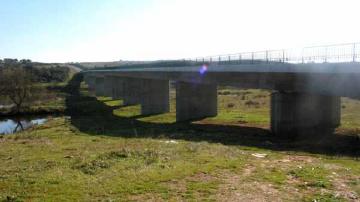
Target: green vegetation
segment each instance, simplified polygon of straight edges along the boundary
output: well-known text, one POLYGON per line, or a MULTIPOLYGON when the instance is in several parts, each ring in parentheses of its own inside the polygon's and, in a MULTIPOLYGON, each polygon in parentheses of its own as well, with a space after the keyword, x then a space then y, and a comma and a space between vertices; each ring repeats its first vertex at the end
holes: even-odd
POLYGON ((329 174, 327 170, 322 167, 300 167, 296 169, 289 172, 293 177, 298 178, 306 182, 306 185, 311 186, 318 187, 329 188, 331 184, 327 177, 329 174))
POLYGON ((65 109, 65 96, 66 92, 64 90, 66 83, 74 73, 75 70, 70 70, 70 68, 66 66, 57 64, 50 64, 34 63, 29 60, 4 59, 4 61, 0 61, 0 104, 7 107, 0 107, 0 115, 3 116, 28 114, 26 115, 63 113, 65 109))
POLYGON ((71 71, 69 67, 67 65, 59 64, 53 64, 39 63, 33 62, 30 60, 22 59, 24 60, 10 59, 4 59, 4 61, 0 61, 0 73, 3 69, 14 68, 21 68, 25 70, 30 74, 33 76, 31 77, 34 82, 46 83, 55 82, 65 82, 70 76, 71 71))
MULTIPOLYGON (((67 94, 65 87, 66 87, 66 83, 46 83, 48 84, 35 85, 34 88, 37 92, 32 91, 31 99, 26 99, 25 102, 19 111, 16 113, 14 106, 0 109, 0 115, 5 117, 11 115, 29 115, 52 114, 64 114, 66 108, 65 101, 67 94)), ((12 102, 6 97, 0 97, 0 101, 1 100, 0 104, 9 105, 11 106, 12 102)))
POLYGON ((357 101, 350 100, 346 102, 343 111, 344 118, 348 123, 338 130, 336 135, 311 143, 298 140, 287 142, 273 138, 268 129, 269 95, 268 91, 230 89, 230 88, 219 89, 219 116, 190 123, 175 123, 174 92, 171 92, 171 113, 151 116, 141 116, 139 106, 123 106, 121 100, 114 100, 104 97, 92 98, 82 85, 79 95, 76 88, 80 78, 74 78, 65 92, 73 92, 66 96, 65 105, 71 119, 63 117, 50 119, 48 123, 14 135, 0 137, 0 200, 9 201, 98 201, 146 201, 197 201, 201 200, 212 201, 220 200, 225 201, 282 201, 357 201, 360 196, 360 183, 359 140, 352 134, 359 130, 357 116, 350 114, 360 111, 357 101))

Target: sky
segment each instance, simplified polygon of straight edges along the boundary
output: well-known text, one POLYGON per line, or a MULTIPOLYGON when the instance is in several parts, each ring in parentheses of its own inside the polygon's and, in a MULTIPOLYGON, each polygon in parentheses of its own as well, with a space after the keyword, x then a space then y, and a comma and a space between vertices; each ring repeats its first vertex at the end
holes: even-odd
POLYGON ((0 0, 0 58, 9 58, 28 59, 41 62, 84 62, 128 60, 144 60, 175 59, 263 50, 278 49, 353 42, 360 42, 360 31, 359 20, 360 0, 354 0, 60 0, 0 0))

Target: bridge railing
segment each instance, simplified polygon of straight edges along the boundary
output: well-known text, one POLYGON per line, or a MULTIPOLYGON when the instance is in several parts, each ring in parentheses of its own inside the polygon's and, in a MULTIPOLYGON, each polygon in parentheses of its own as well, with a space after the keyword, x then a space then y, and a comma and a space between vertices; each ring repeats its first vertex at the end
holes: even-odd
POLYGON ((341 44, 324 46, 320 46, 306 47, 301 49, 271 50, 255 52, 248 52, 235 54, 221 55, 194 58, 186 59, 184 60, 196 63, 206 63, 229 64, 252 64, 276 62, 281 63, 323 63, 346 62, 360 62, 360 43, 351 43, 347 44, 341 44))
POLYGON ((328 63, 335 62, 359 62, 360 56, 360 44, 358 43, 353 43, 351 44, 330 45, 328 46, 320 46, 310 47, 304 48, 303 57, 302 62, 315 62, 319 63, 324 62, 322 63, 330 62, 328 63))

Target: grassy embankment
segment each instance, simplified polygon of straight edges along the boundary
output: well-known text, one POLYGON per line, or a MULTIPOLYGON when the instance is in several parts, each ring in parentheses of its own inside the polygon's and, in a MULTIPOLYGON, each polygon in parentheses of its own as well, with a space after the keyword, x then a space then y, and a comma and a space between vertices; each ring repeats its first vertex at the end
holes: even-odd
POLYGON ((359 140, 354 135, 350 136, 344 134, 358 134, 360 126, 360 117, 356 112, 360 112, 360 104, 356 101, 345 99, 343 103, 343 127, 338 130, 339 135, 316 141, 311 144, 299 140, 291 142, 281 141, 272 137, 268 130, 269 116, 269 93, 265 91, 228 89, 220 89, 219 94, 219 116, 192 123, 175 124, 174 101, 174 92, 172 92, 171 113, 152 116, 141 116, 139 106, 122 106, 122 101, 105 98, 87 97, 87 92, 83 90, 81 95, 68 96, 65 103, 68 111, 72 116, 71 120, 63 118, 52 119, 47 124, 19 134, 0 138, 0 200, 45 200, 50 201, 81 200, 85 201, 98 200, 112 201, 133 200, 176 200, 267 201, 283 200, 288 201, 309 201, 314 200, 333 201, 360 200, 360 183, 359 140), (257 152, 266 157, 256 157, 257 152))

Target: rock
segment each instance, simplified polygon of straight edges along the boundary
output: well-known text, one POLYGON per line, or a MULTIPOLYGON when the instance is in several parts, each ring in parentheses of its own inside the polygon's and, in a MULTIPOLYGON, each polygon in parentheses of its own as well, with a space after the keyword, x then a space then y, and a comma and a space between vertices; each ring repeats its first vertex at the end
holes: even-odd
POLYGON ((267 154, 259 153, 255 153, 251 155, 258 158, 264 158, 268 155, 267 154))
POLYGON ((164 142, 166 143, 170 144, 168 143, 174 144, 178 144, 178 142, 174 140, 169 140, 164 142))
POLYGON ((355 200, 359 198, 355 192, 350 192, 348 196, 350 199, 355 200))
POLYGON ((17 197, 13 196, 7 196, 5 201, 17 201, 17 197))
POLYGON ((292 161, 289 159, 282 159, 284 160, 280 160, 279 162, 286 163, 288 163, 292 161))
POLYGON ((75 156, 68 155, 66 156, 64 156, 64 158, 68 158, 69 159, 74 157, 75 156))

